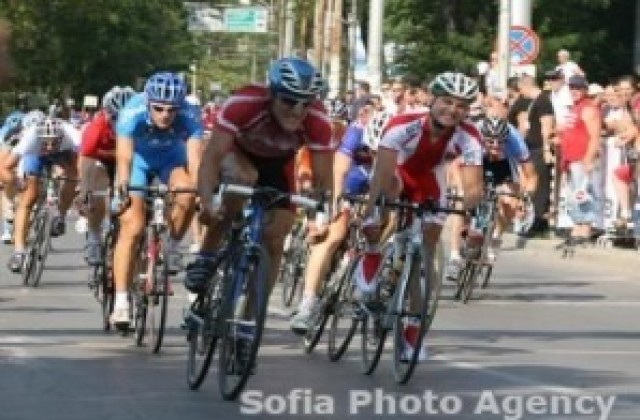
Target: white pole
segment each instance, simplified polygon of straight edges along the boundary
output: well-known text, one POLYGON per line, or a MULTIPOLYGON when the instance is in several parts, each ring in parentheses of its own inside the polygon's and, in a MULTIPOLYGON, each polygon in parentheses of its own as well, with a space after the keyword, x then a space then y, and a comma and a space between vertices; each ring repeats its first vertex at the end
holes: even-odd
POLYGON ((351 10, 349 16, 349 58, 348 62, 349 64, 347 82, 347 90, 354 90, 355 68, 357 44, 357 27, 358 23, 357 18, 357 1, 353 0, 351 2, 351 10))
POLYGON ((384 0, 370 0, 369 35, 367 56, 369 80, 372 92, 380 92, 382 77, 382 50, 383 36, 382 38, 384 15, 384 0))
POLYGON ((511 0, 511 24, 514 25, 525 26, 523 27, 531 28, 531 24, 532 4, 531 0, 511 0))
POLYGON ((510 71, 510 59, 509 36, 511 8, 511 0, 500 0, 500 11, 499 20, 498 43, 498 87, 502 93, 506 92, 507 82, 510 71))
POLYGON ((332 45, 331 47, 329 81, 330 93, 331 97, 336 97, 340 89, 341 61, 342 51, 342 24, 343 0, 334 0, 333 22, 332 45))
POLYGON ((283 49, 283 57, 290 57, 293 51, 294 35, 294 4, 293 0, 285 0, 285 33, 283 49))

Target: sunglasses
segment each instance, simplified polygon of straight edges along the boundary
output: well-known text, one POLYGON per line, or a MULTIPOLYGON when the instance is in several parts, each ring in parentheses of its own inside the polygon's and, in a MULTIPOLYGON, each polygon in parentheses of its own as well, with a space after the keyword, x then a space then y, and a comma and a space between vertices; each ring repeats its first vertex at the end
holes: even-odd
POLYGON ((170 106, 152 105, 151 107, 155 113, 173 113, 177 112, 178 108, 176 107, 170 106))
POLYGON ((504 139, 496 137, 485 137, 485 141, 487 144, 494 145, 499 145, 503 143, 504 143, 504 139))
POLYGON ((293 108, 299 105, 305 108, 311 105, 312 101, 308 100, 304 101, 305 100, 299 100, 283 96, 277 96, 278 100, 290 108, 293 108))

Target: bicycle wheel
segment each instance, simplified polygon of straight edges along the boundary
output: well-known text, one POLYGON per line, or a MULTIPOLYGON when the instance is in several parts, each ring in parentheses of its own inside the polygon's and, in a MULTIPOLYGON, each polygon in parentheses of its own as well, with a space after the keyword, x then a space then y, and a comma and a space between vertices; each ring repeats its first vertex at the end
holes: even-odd
POLYGON ((493 266, 492 264, 487 264, 489 265, 484 266, 483 272, 484 278, 483 276, 483 281, 481 285, 481 288, 485 288, 488 286, 492 272, 493 266))
POLYGON ((388 330, 385 326, 388 302, 390 298, 388 291, 395 286, 397 279, 394 278, 393 265, 393 247, 388 247, 384 252, 384 258, 375 297, 366 303, 364 313, 361 320, 361 369, 363 373, 369 375, 373 373, 377 367, 384 348, 388 330))
POLYGON ((251 244, 240 249, 238 253, 234 254, 231 266, 233 282, 224 299, 222 317, 224 323, 220 346, 218 376, 221 395, 226 400, 233 400, 237 398, 255 368, 257 352, 260 345, 267 309, 269 260, 265 250, 262 246, 251 244))
POLYGON ((31 274, 30 284, 33 288, 39 285, 42 275, 47 255, 48 255, 50 240, 50 234, 51 220, 49 212, 44 208, 40 215, 40 219, 38 225, 38 232, 36 236, 36 240, 34 247, 36 251, 33 270, 31 274))
POLYGON ((357 330, 358 324, 361 318, 360 311, 358 307, 357 300, 354 295, 355 287, 352 281, 352 277, 359 260, 355 257, 349 264, 339 280, 338 289, 337 300, 330 315, 331 320, 328 341, 328 356, 331 361, 338 361, 343 356, 350 344, 357 330))
POLYGON ((425 331, 429 330, 435 317, 442 288, 442 282, 446 263, 445 260, 444 246, 440 240, 434 250, 432 258, 428 255, 426 261, 431 260, 431 275, 429 278, 427 293, 428 291, 428 303, 427 318, 425 324, 425 331))
POLYGON ((401 280, 397 290, 398 296, 397 306, 389 311, 394 315, 393 334, 394 338, 393 345, 394 349, 393 354, 394 377, 397 383, 406 384, 412 375, 419 360, 427 322, 428 307, 431 278, 430 270, 424 270, 425 263, 422 252, 414 251, 407 262, 410 266, 401 280), (407 353, 406 335, 405 328, 411 322, 414 336, 412 337, 413 351, 407 353), (411 299, 416 299, 412 303, 411 299))
POLYGON ((23 285, 28 286, 30 284, 35 265, 37 262, 37 237, 40 230, 40 209, 34 212, 34 216, 28 235, 26 251, 22 267, 22 277, 23 285))
POLYGON ((147 313, 148 331, 152 353, 158 353, 162 345, 165 330, 169 296, 169 256, 166 245, 169 239, 168 233, 166 230, 156 237, 154 233, 149 240, 149 245, 153 247, 150 251, 153 256, 148 273, 152 272, 152 278, 150 282, 147 278, 147 285, 150 285, 150 290, 145 290, 148 292, 147 301, 147 313), (161 253, 163 258, 158 258, 161 253))
POLYGON ((291 239, 292 243, 284 260, 281 274, 282 286, 282 302, 284 307, 289 307, 298 303, 302 296, 302 284, 301 280, 303 275, 303 268, 307 253, 307 249, 304 243, 296 235, 291 239))
POLYGON ((108 331, 111 329, 110 316, 113 310, 115 298, 113 275, 113 247, 115 244, 115 234, 110 230, 105 237, 102 248, 102 263, 96 267, 97 274, 96 278, 99 282, 97 286, 102 312, 103 331, 108 331))
POLYGON ((466 304, 471 297, 476 283, 478 274, 480 270, 479 263, 476 261, 469 261, 469 268, 466 274, 466 276, 462 291, 462 302, 466 304))
POLYGON ((144 273, 138 272, 134 278, 130 293, 133 310, 134 340, 139 347, 143 344, 146 332, 148 303, 148 297, 145 290, 148 273, 154 271, 149 269, 150 260, 147 255, 147 250, 146 237, 140 247, 140 259, 139 271, 144 269, 144 273))

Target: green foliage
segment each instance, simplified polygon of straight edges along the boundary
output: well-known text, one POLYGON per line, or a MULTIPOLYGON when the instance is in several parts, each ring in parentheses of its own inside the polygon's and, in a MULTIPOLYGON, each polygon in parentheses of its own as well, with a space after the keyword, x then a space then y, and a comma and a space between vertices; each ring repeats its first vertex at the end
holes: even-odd
POLYGON ((158 69, 186 70, 194 55, 195 50, 191 35, 187 30, 186 15, 181 0, 0 0, 0 9, 12 25, 12 39, 11 52, 16 68, 15 87, 19 89, 30 89, 40 88, 57 95, 63 92, 77 96, 87 92, 101 93, 114 84, 134 84, 137 78, 144 77, 158 69))
MULTIPOLYGON (((385 5, 385 41, 392 41, 402 47, 396 61, 412 75, 423 78, 435 73, 452 69, 468 70, 479 61, 487 59, 495 44, 498 24, 499 1, 443 0, 386 0, 385 5)), ((635 2, 627 0, 538 0, 533 2, 532 26, 542 40, 541 53, 536 63, 540 72, 556 65, 556 53, 561 47, 569 50, 573 57, 585 70, 591 80, 604 81, 609 77, 632 72, 632 50, 635 21, 635 2)))

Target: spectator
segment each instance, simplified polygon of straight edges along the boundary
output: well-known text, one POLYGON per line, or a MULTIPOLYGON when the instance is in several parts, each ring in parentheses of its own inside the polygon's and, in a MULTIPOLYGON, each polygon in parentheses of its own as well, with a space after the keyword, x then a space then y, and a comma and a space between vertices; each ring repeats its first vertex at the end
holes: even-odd
POLYGON ((521 94, 518 86, 519 82, 519 77, 510 77, 507 82, 507 93, 509 105, 509 111, 507 117, 509 123, 516 127, 523 137, 526 135, 528 128, 528 120, 529 108, 532 101, 528 98, 521 94))
POLYGON ((528 125, 525 136, 525 140, 530 152, 532 161, 538 175, 538 187, 533 199, 535 218, 530 230, 524 234, 527 238, 546 234, 549 228, 550 182, 550 166, 545 159, 545 150, 549 150, 553 134, 553 107, 548 92, 542 92, 534 77, 529 75, 522 75, 518 87, 523 96, 531 100, 528 110, 527 121, 528 125))
POLYGON ((591 176, 600 144, 601 126, 601 118, 598 110, 587 96, 588 83, 585 77, 581 75, 574 75, 569 78, 568 83, 573 101, 573 107, 560 135, 561 156, 562 162, 561 166, 567 177, 568 190, 567 203, 570 216, 574 224, 570 237, 577 242, 582 242, 591 238, 592 225, 596 220, 596 208, 591 185, 591 176))
POLYGON ((561 71, 565 81, 567 84, 570 77, 575 75, 579 75, 584 76, 585 74, 578 64, 570 60, 570 53, 565 49, 560 49, 557 54, 557 59, 559 64, 556 66, 556 70, 560 70, 561 71))
POLYGON ((356 86, 355 93, 352 105, 352 110, 351 115, 358 115, 359 109, 361 108, 371 101, 371 91, 370 84, 365 81, 359 81, 356 86))

